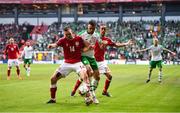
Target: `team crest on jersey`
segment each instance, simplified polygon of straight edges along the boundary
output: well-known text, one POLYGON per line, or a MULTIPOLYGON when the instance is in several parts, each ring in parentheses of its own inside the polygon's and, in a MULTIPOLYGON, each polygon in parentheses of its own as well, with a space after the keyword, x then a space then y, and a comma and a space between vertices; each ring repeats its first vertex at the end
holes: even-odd
POLYGON ((75 42, 75 45, 78 46, 79 46, 79 42, 75 42))

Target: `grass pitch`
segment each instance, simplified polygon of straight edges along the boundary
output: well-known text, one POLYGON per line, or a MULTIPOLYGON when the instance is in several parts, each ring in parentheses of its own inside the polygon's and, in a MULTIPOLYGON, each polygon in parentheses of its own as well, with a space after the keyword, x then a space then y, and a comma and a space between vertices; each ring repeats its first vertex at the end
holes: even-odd
POLYGON ((12 69, 11 80, 7 81, 6 78, 6 73, 7 65, 0 64, 0 112, 97 112, 95 113, 102 112, 180 112, 180 66, 163 66, 163 81, 160 85, 158 82, 158 69, 154 70, 152 74, 152 80, 148 84, 144 83, 147 77, 148 70, 148 66, 140 65, 109 65, 113 76, 112 83, 109 89, 113 97, 109 98, 101 95, 104 84, 105 78, 102 74, 100 83, 96 93, 100 103, 99 105, 95 105, 85 106, 83 98, 76 93, 75 97, 71 97, 70 94, 75 82, 78 77, 75 73, 71 73, 69 76, 64 79, 62 79, 58 82, 57 99, 57 104, 45 104, 49 99, 49 93, 50 77, 58 66, 59 65, 49 65, 45 64, 37 65, 33 64, 31 68, 31 76, 29 77, 25 76, 25 71, 21 64, 21 74, 24 79, 19 81, 16 77, 16 72, 15 68, 12 69))

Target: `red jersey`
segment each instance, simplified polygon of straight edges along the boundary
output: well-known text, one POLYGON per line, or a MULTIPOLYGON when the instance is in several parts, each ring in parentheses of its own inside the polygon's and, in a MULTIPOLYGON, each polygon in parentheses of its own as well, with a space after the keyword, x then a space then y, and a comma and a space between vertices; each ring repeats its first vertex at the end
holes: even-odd
POLYGON ((17 45, 18 44, 8 44, 5 49, 5 54, 8 54, 8 59, 17 59, 19 54, 19 49, 17 45))
POLYGON ((66 63, 76 63, 81 61, 81 56, 82 50, 84 46, 84 43, 82 38, 78 36, 77 36, 72 39, 68 39, 65 37, 64 37, 60 39, 56 42, 57 45, 63 47, 64 54, 64 58, 66 63))
POLYGON ((101 40, 102 38, 102 42, 104 40, 108 42, 107 46, 103 48, 100 48, 100 46, 98 42, 96 42, 94 51, 96 52, 94 54, 96 61, 104 61, 104 56, 107 49, 106 47, 109 46, 115 46, 115 44, 116 43, 112 42, 112 40, 106 37, 102 37, 101 40))

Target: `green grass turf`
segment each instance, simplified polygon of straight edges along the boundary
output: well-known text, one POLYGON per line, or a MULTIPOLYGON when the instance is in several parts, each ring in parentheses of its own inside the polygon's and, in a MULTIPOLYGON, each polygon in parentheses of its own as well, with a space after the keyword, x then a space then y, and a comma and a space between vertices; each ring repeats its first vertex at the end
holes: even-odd
POLYGON ((110 98, 102 96, 101 93, 104 85, 105 77, 101 76, 100 84, 96 92, 100 103, 99 105, 95 105, 85 106, 83 98, 78 95, 78 93, 73 97, 70 96, 71 91, 75 82, 78 77, 75 73, 71 73, 67 78, 63 79, 58 82, 57 99, 57 103, 52 105, 45 104, 49 99, 49 95, 50 75, 54 72, 58 65, 49 65, 45 64, 39 65, 32 65, 31 70, 31 77, 25 77, 25 71, 21 64, 21 74, 24 79, 19 81, 16 77, 15 68, 12 69, 11 80, 7 81, 6 78, 6 73, 7 65, 0 64, 0 112, 98 112, 160 112, 180 112, 180 66, 163 66, 163 83, 161 84, 158 83, 158 69, 154 70, 152 74, 152 80, 146 85, 145 81, 147 77, 148 70, 148 66, 140 65, 109 65, 112 72, 113 78, 112 83, 109 90, 113 96, 110 98))

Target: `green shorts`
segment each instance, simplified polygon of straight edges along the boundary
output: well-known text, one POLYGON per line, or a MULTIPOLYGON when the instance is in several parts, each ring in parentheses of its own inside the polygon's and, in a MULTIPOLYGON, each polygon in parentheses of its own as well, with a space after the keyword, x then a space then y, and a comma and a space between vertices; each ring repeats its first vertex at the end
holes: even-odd
POLYGON ((81 58, 83 64, 86 65, 90 65, 93 70, 98 70, 98 66, 96 61, 95 58, 91 58, 86 56, 82 56, 82 60, 81 58))
POLYGON ((24 59, 24 64, 31 64, 32 60, 33 59, 24 59))
POLYGON ((150 61, 150 68, 156 68, 157 65, 158 68, 162 68, 162 60, 158 60, 160 61, 150 61))

